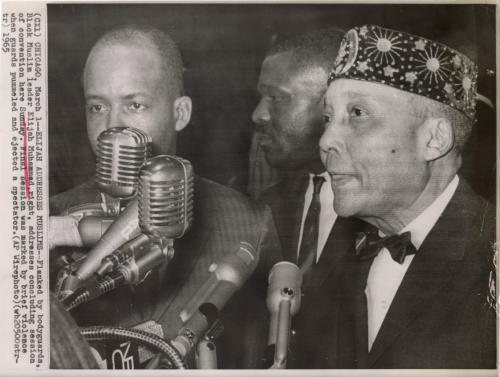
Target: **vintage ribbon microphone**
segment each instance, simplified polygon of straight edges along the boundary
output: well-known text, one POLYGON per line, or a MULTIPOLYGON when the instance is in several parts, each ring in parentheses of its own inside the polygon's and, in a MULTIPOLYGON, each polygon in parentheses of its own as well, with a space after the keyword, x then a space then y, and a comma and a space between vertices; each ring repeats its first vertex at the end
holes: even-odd
POLYGON ((114 220, 117 215, 123 210, 122 206, 135 196, 138 188, 139 172, 141 167, 147 159, 151 157, 152 151, 152 138, 142 130, 128 127, 115 127, 103 131, 98 137, 96 156, 96 184, 101 193, 104 212, 84 215, 79 222, 78 228, 83 245, 89 247, 94 246, 114 220))
POLYGON ((115 216, 119 214, 121 201, 135 196, 138 186, 138 178, 140 169, 146 160, 151 157, 152 151, 152 140, 150 136, 143 131, 138 129, 126 127, 115 127, 104 131, 98 136, 96 156, 96 182, 97 186, 102 193, 105 210, 109 215, 115 216))
POLYGON ((192 224, 193 212, 194 171, 190 162, 179 157, 163 155, 149 159, 140 170, 138 194, 108 229, 80 266, 64 281, 60 295, 64 298, 70 295, 74 298, 74 293, 79 288, 87 289, 89 297, 85 301, 112 289, 118 284, 126 283, 137 284, 143 280, 148 272, 156 266, 173 257, 173 240, 182 237, 192 224), (92 286, 103 287, 93 293, 86 282, 92 278, 92 286))
POLYGON ((116 127, 103 131, 98 137, 96 157, 96 185, 101 193, 102 203, 87 203, 72 207, 59 216, 55 217, 60 231, 54 235, 58 238, 57 246, 78 246, 93 247, 99 240, 108 228, 115 220, 117 215, 123 210, 123 206, 137 194, 139 170, 144 163, 151 155, 151 138, 143 131, 127 127, 116 127), (65 235, 74 233, 75 221, 78 228, 77 241, 65 235))

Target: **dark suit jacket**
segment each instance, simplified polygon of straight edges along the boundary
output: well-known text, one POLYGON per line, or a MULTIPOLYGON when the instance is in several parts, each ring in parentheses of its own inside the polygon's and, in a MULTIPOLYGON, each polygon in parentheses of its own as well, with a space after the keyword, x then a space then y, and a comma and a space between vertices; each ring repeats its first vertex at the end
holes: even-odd
POLYGON ((326 333, 321 341, 322 347, 333 356, 327 363, 321 363, 321 367, 336 368, 496 368, 495 313, 486 301, 490 273, 494 268, 492 264, 495 232, 495 216, 493 207, 475 194, 462 178, 456 192, 436 224, 422 244, 401 283, 370 352, 368 352, 366 302, 364 292, 370 262, 357 262, 351 253, 346 255, 342 293, 336 298, 341 300, 340 310, 332 314, 331 332, 326 333))
MULTIPOLYGON (((325 326, 331 319, 331 313, 334 309, 326 302, 331 292, 338 288, 340 275, 342 271, 340 262, 353 245, 355 231, 364 230, 367 225, 356 219, 348 219, 339 217, 335 222, 319 260, 313 267, 302 287, 302 295, 301 308, 297 315, 292 318, 292 337, 290 343, 290 353, 288 359, 287 368, 300 369, 319 368, 317 359, 322 359, 330 356, 321 354, 322 349, 318 343, 318 338, 325 330, 325 326)), ((287 178, 263 192, 259 200, 270 206, 281 243, 284 260, 297 263, 297 249, 304 204, 304 196, 308 186, 308 172, 287 178)))
POLYGON ((90 350, 89 346, 77 329, 76 324, 71 316, 58 301, 56 297, 51 292, 50 303, 50 324, 51 328, 50 335, 51 352, 50 357, 50 368, 55 369, 97 369, 98 365, 90 350))
MULTIPOLYGON (((160 285, 157 275, 153 275, 137 287, 122 287, 76 309, 72 313, 80 326, 95 325, 117 325, 129 327, 148 320, 154 320, 162 326, 165 338, 170 339, 176 335, 182 324, 179 314, 189 300, 200 288, 209 276, 208 267, 228 254, 236 252, 241 241, 245 241, 253 245, 260 260, 255 275, 240 293, 246 297, 262 296, 262 281, 265 281, 269 267, 276 262, 279 247, 269 209, 257 204, 242 194, 216 183, 197 177, 195 181, 194 210, 194 222, 188 233, 174 242, 175 256, 168 267, 163 281, 160 285)), ((251 343, 254 335, 251 328, 244 327, 246 321, 253 321, 251 307, 231 304, 224 314, 226 330, 225 335, 228 347, 223 347, 226 352, 219 352, 222 368, 227 358, 230 367, 256 367, 255 354, 247 354, 241 350, 246 330, 251 343)), ((69 205, 82 204, 82 200, 99 198, 90 183, 80 188, 51 199, 51 209, 61 212, 69 205)))
POLYGON ((94 179, 91 179, 77 186, 70 190, 51 196, 49 202, 49 212, 51 216, 57 215, 61 215, 72 207, 83 204, 100 203, 101 201, 101 197, 94 179))

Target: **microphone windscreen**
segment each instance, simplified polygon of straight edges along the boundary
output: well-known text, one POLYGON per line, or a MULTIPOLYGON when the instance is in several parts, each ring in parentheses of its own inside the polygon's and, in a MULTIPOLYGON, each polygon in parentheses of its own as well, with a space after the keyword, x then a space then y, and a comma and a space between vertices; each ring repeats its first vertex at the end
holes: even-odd
POLYGON ((161 155, 150 159, 144 164, 140 171, 138 196, 139 202, 139 222, 142 232, 158 237, 173 239, 183 236, 190 227, 193 221, 194 171, 191 162, 176 156, 161 155))
POLYGON ((139 170, 143 164, 151 155, 152 142, 151 137, 141 130, 127 127, 115 127, 103 131, 98 137, 96 156, 96 183, 100 191, 116 198, 125 198, 133 196, 137 192, 139 170))

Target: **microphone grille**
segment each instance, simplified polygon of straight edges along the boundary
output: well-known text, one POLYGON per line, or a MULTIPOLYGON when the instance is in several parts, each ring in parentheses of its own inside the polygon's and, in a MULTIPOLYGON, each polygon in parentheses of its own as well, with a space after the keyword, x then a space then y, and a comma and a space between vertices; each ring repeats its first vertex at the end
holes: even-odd
POLYGON ((189 229, 193 221, 194 176, 192 164, 188 161, 176 156, 163 155, 152 158, 145 163, 140 172, 138 193, 139 209, 139 224, 143 232, 158 237, 179 238, 189 229))
POLYGON ((144 132, 135 128, 123 127, 115 127, 104 131, 99 135, 98 140, 96 156, 96 184, 101 191, 113 197, 122 198, 126 198, 134 195, 137 190, 139 170, 143 164, 152 154, 152 141, 150 136, 144 132))

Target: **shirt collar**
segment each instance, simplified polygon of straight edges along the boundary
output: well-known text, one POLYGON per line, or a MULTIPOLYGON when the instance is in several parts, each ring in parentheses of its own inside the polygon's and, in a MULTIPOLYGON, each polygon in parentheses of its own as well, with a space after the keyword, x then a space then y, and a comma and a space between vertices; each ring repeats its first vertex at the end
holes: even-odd
POLYGON ((400 234, 408 231, 411 232, 411 241, 415 248, 419 249, 421 245, 439 218, 450 201, 458 186, 459 180, 458 176, 456 174, 455 176, 438 198, 436 198, 432 204, 428 207, 402 230, 401 230, 400 234))
POLYGON ((309 173, 309 181, 312 182, 312 178, 315 176, 320 176, 324 178, 325 178, 325 183, 329 183, 331 182, 331 178, 328 172, 326 171, 323 172, 319 174, 314 174, 310 172, 309 173))

